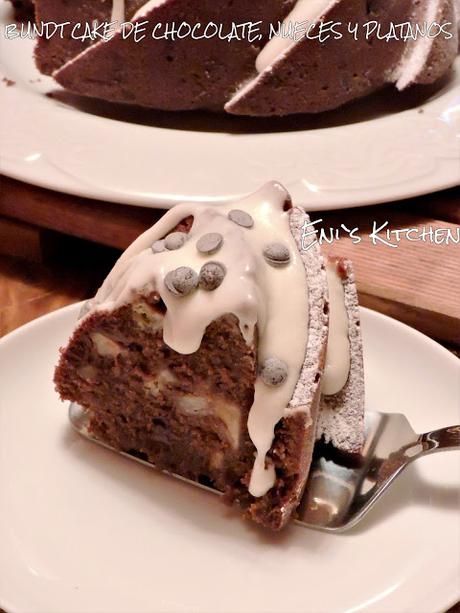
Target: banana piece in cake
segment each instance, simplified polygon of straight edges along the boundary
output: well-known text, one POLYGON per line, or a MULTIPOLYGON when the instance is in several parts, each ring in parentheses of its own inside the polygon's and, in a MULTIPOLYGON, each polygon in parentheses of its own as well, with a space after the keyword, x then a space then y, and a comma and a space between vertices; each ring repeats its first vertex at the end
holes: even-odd
POLYGON ((46 74, 52 74, 60 85, 77 94, 117 102, 170 111, 205 109, 249 116, 280 116, 298 113, 318 113, 334 109, 389 85, 394 85, 401 91, 411 86, 432 84, 448 73, 458 52, 458 0, 259 0, 249 3, 245 0, 149 0, 35 0, 38 21, 70 21, 62 37, 39 37, 36 53, 38 68, 46 74), (144 39, 136 42, 133 36, 124 36, 120 29, 108 40, 82 42, 71 38, 72 27, 79 22, 90 24, 95 20, 142 24, 144 39), (256 24, 258 34, 240 29, 231 41, 217 35, 207 38, 200 29, 199 36, 163 37, 167 26, 183 24, 185 29, 212 23, 225 34, 236 24, 256 24), (390 32, 393 25, 410 23, 414 32, 418 29, 416 39, 399 35, 386 39, 371 31, 366 38, 366 25, 374 21, 381 32, 390 32), (341 24, 340 37, 333 33, 326 42, 319 39, 319 29, 326 23, 341 24), (425 29, 435 22, 442 25, 444 31, 436 36, 422 34, 425 29), (310 35, 296 40, 293 35, 295 24, 304 24, 310 35), (274 36, 280 23, 285 36, 274 36), (357 36, 347 30, 348 24, 357 29, 357 36))

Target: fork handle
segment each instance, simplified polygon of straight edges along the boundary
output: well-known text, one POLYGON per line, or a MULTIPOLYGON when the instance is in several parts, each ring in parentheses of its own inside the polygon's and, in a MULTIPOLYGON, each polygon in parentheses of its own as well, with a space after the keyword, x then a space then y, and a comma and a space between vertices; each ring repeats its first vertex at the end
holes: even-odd
POLYGON ((435 430, 420 435, 417 442, 422 446, 422 454, 426 454, 451 449, 460 449, 460 425, 456 425, 435 430))

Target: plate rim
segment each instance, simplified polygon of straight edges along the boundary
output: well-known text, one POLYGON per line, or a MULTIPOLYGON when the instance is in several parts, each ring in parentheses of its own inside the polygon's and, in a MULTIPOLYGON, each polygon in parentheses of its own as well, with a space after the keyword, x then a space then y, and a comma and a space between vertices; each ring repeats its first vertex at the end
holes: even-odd
MULTIPOLYGON (((21 74, 15 87, 0 87, 0 100, 7 106, 15 105, 15 114, 3 129, 6 140, 5 153, 0 156, 2 172, 8 177, 46 189, 88 199, 128 205, 165 209, 185 200, 193 201, 220 202, 240 197, 254 190, 267 180, 277 179, 293 193, 295 202, 310 211, 339 210, 399 201, 454 187, 460 183, 458 168, 460 156, 446 127, 460 130, 460 112, 451 101, 455 96, 455 87, 460 81, 460 57, 457 57, 451 81, 444 91, 407 109, 369 120, 300 131, 256 134, 231 134, 225 130, 209 133, 203 131, 177 130, 162 126, 143 126, 87 113, 48 99, 44 96, 43 83, 36 91, 21 74), (147 150, 154 160, 167 148, 174 150, 182 143, 184 150, 190 151, 190 140, 196 143, 201 156, 206 149, 217 145, 215 157, 227 156, 221 163, 209 168, 205 177, 199 164, 184 166, 186 157, 179 157, 179 166, 175 168, 170 153, 161 162, 161 175, 169 178, 162 184, 158 172, 148 184, 146 169, 138 170, 141 183, 136 184, 134 177, 122 178, 112 184, 106 176, 92 173, 89 169, 106 153, 101 142, 107 137, 129 143, 131 157, 138 148, 140 157, 133 160, 133 167, 147 150), (58 130, 71 123, 67 139, 73 134, 76 150, 66 157, 58 143, 60 135, 51 137, 49 126, 56 125, 58 130), (69 159, 86 156, 83 140, 75 134, 80 131, 94 134, 92 158, 84 166, 69 159), (272 155, 265 157, 258 154, 266 149, 279 145, 283 156, 289 151, 289 159, 280 161, 272 155), (355 158, 342 162, 345 146, 352 140, 360 143, 355 158), (375 147, 375 140, 388 132, 398 141, 393 151, 388 141, 375 147), (224 182, 225 171, 235 165, 234 177, 244 175, 244 181, 224 182), (249 146, 250 152, 240 160, 235 143, 245 137, 243 150, 249 146), (399 171, 393 166, 383 169, 384 161, 399 155, 399 171), (311 172, 310 160, 322 142, 317 167, 311 172), (365 145, 367 153, 360 153, 361 141, 368 133, 370 140, 365 145), (41 121, 45 128, 38 136, 33 129, 41 121), (31 151, 41 155, 39 160, 29 160, 31 151), (330 151, 339 148, 339 155, 331 159, 330 151), (9 153, 17 144, 19 153, 9 153), (43 132, 48 134, 48 141, 43 141, 43 132), (127 139, 128 131, 133 135, 132 141, 127 139), (422 152, 411 154, 419 146, 422 152), (214 181, 209 182, 208 177, 213 175, 214 181), (178 191, 183 186, 185 195, 178 191)), ((122 156, 115 156, 106 163, 112 175, 122 156)), ((8 21, 5 11, 5 0, 0 1, 0 24, 8 21)), ((7 76, 9 64, 2 60, 0 64, 0 79, 7 76)), ((1 46, 31 41, 7 40, 0 34, 1 46)), ((26 64, 26 76, 31 76, 33 67, 26 64)), ((23 47, 24 58, 30 58, 30 51, 23 47)), ((48 78, 35 72, 45 85, 48 78)))
MULTIPOLYGON (((453 561, 452 566, 447 568, 442 580, 442 591, 436 589, 436 593, 430 592, 429 603, 425 594, 420 595, 416 601, 412 595, 410 602, 406 602, 406 613, 418 613, 421 600, 430 607, 425 610, 431 613, 442 613, 455 604, 460 600, 460 587, 457 581, 457 564, 453 561)), ((374 321, 395 327, 397 333, 399 329, 415 337, 420 341, 428 344, 431 350, 439 352, 454 365, 458 368, 460 367, 460 360, 447 349, 434 340, 414 328, 387 315, 366 307, 360 307, 360 310, 374 321)), ((44 323, 62 316, 67 316, 73 312, 77 314, 78 310, 85 301, 81 301, 57 309, 32 320, 10 332, 0 339, 0 354, 8 349, 8 345, 15 342, 16 338, 22 337, 34 328, 38 328, 44 323)), ((23 609, 16 607, 0 594, 0 606, 8 613, 27 613, 23 609)), ((413 595, 420 592, 413 590, 409 593, 413 595)), ((360 606, 359 610, 369 610, 360 606)))
MULTIPOLYGON (((27 176, 16 169, 14 164, 8 164, 8 159, 5 163, 0 154, 1 174, 12 179, 39 188, 75 197, 84 198, 98 203, 105 202, 127 206, 150 208, 158 210, 166 210, 187 200, 183 198, 173 198, 169 201, 154 196, 148 197, 148 202, 143 198, 132 199, 128 200, 121 194, 102 192, 85 193, 69 184, 64 190, 57 181, 41 179, 34 173, 27 176)), ((306 211, 320 213, 324 211, 349 210, 389 203, 389 204, 426 196, 460 186, 460 178, 453 177, 447 181, 440 180, 429 189, 415 188, 406 194, 395 190, 392 197, 376 195, 368 199, 338 206, 334 204, 312 205, 298 203, 298 206, 303 206, 306 211)), ((227 197, 206 197, 198 198, 199 202, 214 203, 221 203, 244 198, 248 194, 239 192, 227 197)))

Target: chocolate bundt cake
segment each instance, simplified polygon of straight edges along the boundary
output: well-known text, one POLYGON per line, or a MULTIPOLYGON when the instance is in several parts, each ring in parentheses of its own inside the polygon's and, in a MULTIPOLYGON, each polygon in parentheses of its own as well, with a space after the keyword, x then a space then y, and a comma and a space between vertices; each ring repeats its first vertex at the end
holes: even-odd
MULTIPOLYGON (((236 84, 251 77, 262 42, 253 44, 247 40, 235 40, 231 42, 215 37, 199 41, 189 37, 178 40, 153 40, 149 34, 141 41, 136 41, 134 35, 126 38, 119 32, 106 44, 80 43, 70 37, 75 23, 96 20, 111 21, 111 7, 115 16, 120 16, 120 4, 100 0, 89 3, 40 0, 37 4, 38 15, 43 21, 54 20, 58 4, 62 11, 58 18, 70 21, 66 38, 59 41, 39 39, 36 54, 39 69, 54 76, 61 85, 77 93, 118 102, 126 102, 142 106, 168 110, 208 109, 219 110, 233 94, 236 84), (75 42, 82 49, 82 44, 87 48, 85 53, 77 55, 75 42)), ((268 38, 269 24, 283 19, 295 0, 255 0, 249 3, 245 1, 188 0, 158 1, 127 0, 123 20, 130 19, 135 23, 147 22, 146 30, 156 25, 186 22, 193 27, 197 24, 220 23, 227 31, 233 22, 239 23, 260 21, 262 16, 261 30, 264 41, 268 38)))
POLYGON ((159 468, 217 488, 248 518, 276 531, 284 526, 296 511, 307 481, 314 445, 317 437, 333 443, 343 452, 359 453, 363 438, 363 391, 358 314, 351 265, 345 261, 327 268, 340 270, 339 289, 331 283, 331 305, 328 296, 328 271, 317 244, 308 249, 302 243, 307 214, 292 206, 286 190, 275 182, 233 204, 184 204, 175 206, 151 229, 139 237, 122 255, 94 298, 85 308, 67 347, 63 349, 54 377, 61 399, 74 401, 87 410, 92 435, 115 448, 148 460, 159 468), (332 334, 328 337, 329 314, 332 334), (328 412, 320 419, 319 410, 328 412))
POLYGON ((434 83, 450 70, 458 50, 458 0, 253 0, 149 0, 35 0, 37 21, 67 23, 62 36, 39 37, 36 50, 37 65, 43 73, 52 75, 63 88, 82 95, 117 102, 170 111, 202 109, 254 116, 279 116, 297 113, 316 113, 333 109, 391 84, 401 91, 412 85, 434 83), (78 39, 86 24, 111 22, 115 23, 113 35, 104 40, 78 39), (443 26, 436 36, 425 29, 435 23, 443 26), (412 33, 397 29, 391 34, 393 25, 409 24, 412 33), (337 24, 327 37, 320 32, 328 24, 337 24), (133 27, 139 28, 136 38, 133 27), (170 34, 174 25, 177 33, 170 34))
POLYGON ((351 34, 341 39, 332 38, 325 43, 319 39, 319 24, 311 31, 311 39, 305 39, 279 50, 279 39, 270 40, 258 58, 258 76, 243 86, 225 107, 227 112, 240 115, 272 115, 280 107, 283 115, 297 113, 315 113, 334 109, 376 91, 387 85, 395 84, 399 91, 412 85, 433 83, 448 72, 457 54, 458 42, 456 19, 457 0, 343 0, 311 2, 305 0, 303 6, 316 5, 316 12, 307 16, 315 22, 320 16, 323 22, 351 24, 361 32, 366 32, 366 23, 376 22, 382 33, 390 32, 393 24, 411 23, 423 30, 425 24, 448 22, 450 38, 441 37, 433 38, 418 36, 416 42, 410 38, 406 41, 396 34, 393 39, 380 38, 377 30, 368 37, 361 35, 355 38, 351 34))

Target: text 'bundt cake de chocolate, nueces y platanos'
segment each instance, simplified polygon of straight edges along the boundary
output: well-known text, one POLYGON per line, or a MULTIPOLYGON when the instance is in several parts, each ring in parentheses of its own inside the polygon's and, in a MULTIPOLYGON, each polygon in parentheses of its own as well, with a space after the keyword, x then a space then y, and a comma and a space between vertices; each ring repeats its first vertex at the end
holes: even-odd
POLYGON ((85 307, 67 346, 63 349, 54 377, 61 399, 76 402, 88 412, 91 435, 114 448, 143 458, 164 470, 215 488, 246 517, 276 531, 286 525, 295 514, 307 482, 315 442, 320 439, 345 454, 359 455, 363 442, 364 386, 360 324, 353 270, 350 261, 323 258, 318 244, 304 245, 308 217, 302 209, 293 208, 287 192, 279 183, 269 183, 253 194, 237 202, 221 204, 181 204, 172 208, 149 230, 140 236, 122 255, 95 296, 85 307))
POLYGON ((432 84, 449 72, 458 51, 458 0, 251 0, 78 0, 35 0, 37 22, 67 24, 58 34, 44 34, 37 39, 36 58, 38 67, 65 88, 81 95, 150 108, 173 111, 203 109, 250 116, 280 116, 298 113, 316 113, 333 109, 392 84, 400 91, 417 84, 432 84), (113 34, 105 39, 82 35, 83 25, 114 23, 113 34))

